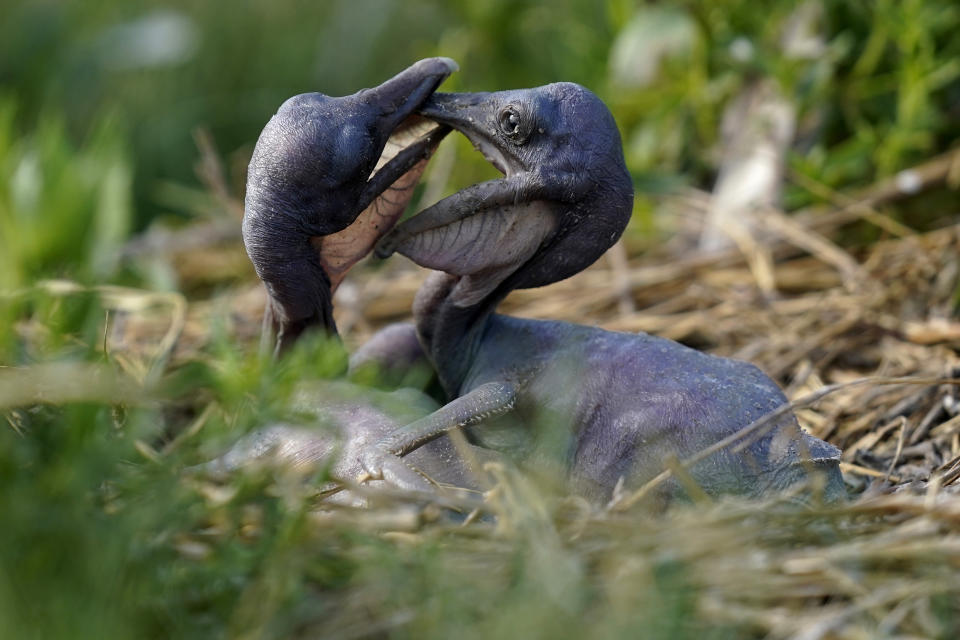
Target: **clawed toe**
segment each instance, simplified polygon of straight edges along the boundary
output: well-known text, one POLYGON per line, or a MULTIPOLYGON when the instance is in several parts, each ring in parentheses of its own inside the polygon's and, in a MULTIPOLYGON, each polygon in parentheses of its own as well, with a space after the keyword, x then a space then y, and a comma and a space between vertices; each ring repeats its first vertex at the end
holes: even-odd
POLYGON ((435 491, 436 485, 423 473, 397 456, 375 445, 362 454, 358 460, 359 467, 363 470, 357 478, 357 483, 367 483, 371 481, 382 481, 394 487, 406 490, 426 492, 435 491))

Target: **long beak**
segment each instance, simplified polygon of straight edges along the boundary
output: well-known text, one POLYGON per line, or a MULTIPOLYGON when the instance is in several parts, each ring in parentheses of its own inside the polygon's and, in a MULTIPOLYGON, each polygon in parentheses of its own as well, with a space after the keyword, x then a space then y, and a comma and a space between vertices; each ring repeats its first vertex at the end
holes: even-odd
POLYGON ((380 85, 376 87, 355 94, 359 100, 378 105, 381 111, 381 117, 378 124, 383 131, 388 134, 417 109, 424 101, 450 74, 458 69, 456 62, 447 57, 436 57, 419 61, 380 85))
POLYGON ((492 93, 487 92, 476 93, 433 93, 417 110, 419 114, 438 123, 445 124, 463 133, 472 140, 477 136, 487 137, 484 128, 484 124, 489 118, 489 111, 492 93))
POLYGON ((507 175, 513 172, 516 162, 509 157, 510 151, 504 148, 492 133, 497 108, 498 94, 487 92, 475 93, 435 93, 428 98, 418 110, 419 114, 438 123, 447 125, 465 135, 473 144, 498 170, 507 175))

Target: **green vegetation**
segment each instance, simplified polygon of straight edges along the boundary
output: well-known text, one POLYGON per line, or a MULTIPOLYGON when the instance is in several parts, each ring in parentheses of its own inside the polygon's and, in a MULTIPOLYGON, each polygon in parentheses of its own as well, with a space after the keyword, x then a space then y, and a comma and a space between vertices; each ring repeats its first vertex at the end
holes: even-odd
MULTIPOLYGON (((799 107, 803 145, 794 160, 797 168, 835 189, 863 183, 901 169, 948 146, 960 132, 960 44, 954 36, 960 26, 960 10, 950 0, 823 2, 823 12, 812 20, 811 35, 786 52, 782 40, 797 2, 779 1, 760 11, 748 0, 645 4, 622 0, 560 1, 547 5, 526 0, 483 0, 476 2, 357 0, 328 2, 165 3, 162 9, 149 2, 54 3, 12 1, 0 26, 0 84, 18 105, 16 130, 26 133, 53 116, 64 120, 71 140, 84 141, 109 113, 114 126, 125 123, 134 164, 137 228, 163 213, 196 214, 166 188, 170 183, 195 186, 196 153, 192 136, 196 127, 208 127, 233 172, 232 186, 240 192, 244 162, 262 125, 287 96, 312 90, 339 96, 378 83, 415 59, 432 55, 452 56, 463 68, 444 85, 447 90, 491 90, 569 80, 589 86, 610 104, 623 130, 631 170, 639 177, 648 174, 708 187, 716 166, 715 147, 722 108, 744 82, 759 73, 772 75, 799 107)), ((483 168, 483 161, 461 147, 455 181, 470 182, 483 168)))
MULTIPOLYGON (((855 190, 951 149, 960 134, 960 13, 955 0, 824 1, 807 56, 784 52, 782 35, 796 4, 785 0, 763 9, 748 0, 681 2, 474 0, 207 2, 46 2, 7 0, 0 23, 0 622, 0 638, 573 637, 716 638, 764 636, 779 623, 725 608, 723 570, 743 607, 767 600, 742 584, 743 568, 722 561, 725 553, 761 568, 773 590, 789 582, 789 607, 854 600, 856 590, 814 561, 827 545, 893 539, 858 512, 803 511, 788 505, 715 507, 698 520, 684 508, 665 516, 603 513, 506 473, 490 519, 462 529, 401 498, 383 505, 384 528, 347 509, 317 517, 315 497, 299 482, 261 470, 243 474, 224 486, 184 477, 183 468, 210 458, 242 432, 289 414, 285 407, 296 379, 334 377, 344 370, 344 350, 316 339, 279 364, 258 357, 255 340, 239 338, 229 309, 201 316, 212 328, 200 347, 175 356, 160 342, 168 325, 177 323, 182 275, 123 254, 131 235, 161 221, 181 226, 230 218, 224 200, 241 198, 246 161, 263 124, 285 97, 310 90, 340 95, 378 83, 416 58, 447 54, 461 65, 444 90, 492 90, 572 79, 593 89, 609 103, 622 129, 628 163, 638 185, 635 244, 649 244, 661 220, 652 213, 655 195, 683 185, 709 189, 717 171, 717 145, 723 109, 745 82, 770 76, 798 108, 798 140, 790 155, 786 203, 790 209, 824 201, 825 193, 855 190), (225 165, 221 197, 197 176, 196 129, 208 130, 225 165), (121 324, 145 308, 157 309, 147 340, 116 348, 121 324), (771 553, 788 548, 794 573, 777 574, 771 553), (160 294, 102 288, 107 284, 174 289, 160 294)), ((915 532, 932 547, 898 547, 891 559, 834 554, 841 575, 906 569, 932 605, 914 616, 945 639, 960 632, 957 597, 956 549, 936 547, 936 530, 915 532)), ((957 211, 954 192, 935 191, 884 212, 916 229, 940 227, 957 211)), ((493 174, 481 157, 458 139, 447 193, 493 174)), ((214 284, 213 295, 225 295, 244 272, 214 284)), ((894 602, 897 590, 878 591, 876 608, 894 602)), ((872 621, 892 634, 893 618, 872 621)))

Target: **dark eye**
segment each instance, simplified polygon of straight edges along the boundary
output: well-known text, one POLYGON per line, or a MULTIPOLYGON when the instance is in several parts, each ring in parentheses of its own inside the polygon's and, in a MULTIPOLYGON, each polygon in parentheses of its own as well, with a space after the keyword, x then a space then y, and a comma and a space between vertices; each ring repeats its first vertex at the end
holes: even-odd
POLYGON ((508 135, 513 135, 518 133, 520 120, 519 116, 512 108, 507 108, 501 112, 500 119, 500 125, 503 132, 508 135))
POLYGON ((503 134, 510 138, 513 143, 520 144, 524 143, 529 135, 531 127, 530 119, 526 113, 518 106, 514 105, 510 105, 502 109, 498 117, 498 121, 499 127, 503 134))

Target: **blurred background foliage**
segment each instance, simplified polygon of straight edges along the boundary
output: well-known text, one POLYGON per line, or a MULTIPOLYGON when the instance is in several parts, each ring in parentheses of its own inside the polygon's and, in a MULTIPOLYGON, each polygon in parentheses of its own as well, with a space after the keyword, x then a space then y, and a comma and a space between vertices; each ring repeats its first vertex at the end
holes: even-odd
MULTIPOLYGON (((609 104, 621 128, 628 164, 638 187, 637 226, 648 232, 656 227, 653 196, 685 184, 709 190, 716 175, 722 110, 747 82, 769 76, 797 107, 799 126, 789 168, 835 190, 850 189, 893 174, 951 147, 960 133, 960 10, 955 0, 825 0, 801 33, 785 41, 797 3, 732 0, 641 2, 625 0, 474 0, 457 4, 432 0, 248 0, 205 2, 3 0, 0 36, 0 367, 40 362, 102 363, 103 304, 90 292, 59 293, 32 286, 43 278, 68 278, 87 285, 109 282, 175 288, 178 283, 128 268, 120 258, 131 235, 159 222, 181 225, 215 217, 236 221, 198 176, 197 128, 206 129, 226 168, 225 190, 241 199, 247 161, 263 124, 289 95, 315 90, 338 96, 379 83, 418 58, 445 54, 461 63, 444 90, 496 90, 566 80, 589 86, 609 104)), ((302 608, 302 597, 359 583, 393 585, 371 601, 401 611, 429 602, 415 629, 443 636, 461 623, 438 612, 478 616, 470 575, 441 574, 435 546, 399 556, 377 536, 338 530, 321 546, 309 537, 303 507, 263 493, 264 479, 252 478, 214 513, 172 471, 197 453, 170 454, 163 464, 142 464, 160 428, 178 410, 143 397, 134 402, 107 383, 98 399, 21 409, 8 392, 0 440, 0 638, 286 636, 329 612, 302 608), (211 548, 177 537, 215 521, 221 530, 240 531, 251 517, 259 523, 257 538, 221 537, 207 563, 211 548), (448 601, 437 601, 429 571, 449 582, 448 601), (352 544, 365 548, 363 559, 329 550, 352 544)), ((647 608, 620 607, 620 615, 590 618, 595 597, 574 557, 542 563, 524 551, 541 543, 536 530, 519 546, 516 562, 521 579, 486 602, 476 632, 526 628, 531 636, 645 632, 647 637, 705 637, 689 617, 683 570, 654 571, 647 608), (539 594, 557 582, 557 571, 569 571, 578 592, 541 603, 539 594)), ((223 406, 204 433, 229 434, 278 415, 300 367, 312 366, 315 375, 333 375, 343 363, 318 344, 283 365, 264 363, 221 335, 206 360, 169 375, 161 393, 223 406)), ((491 168, 459 138, 447 192, 493 174, 491 168)), ((817 195, 791 185, 785 200, 791 208, 817 201, 817 195)))
MULTIPOLYGON (((798 108, 799 129, 791 167, 833 188, 850 187, 896 172, 949 146, 960 132, 960 9, 951 0, 826 0, 802 28, 812 32, 788 35, 798 2, 771 2, 761 10, 747 0, 641 3, 624 0, 562 0, 548 5, 524 0, 480 0, 468 3, 372 0, 208 2, 58 2, 6 0, 0 35, 0 79, 4 184, 2 226, 4 238, 40 235, 25 266, 34 276, 57 264, 39 253, 56 254, 62 266, 84 261, 77 252, 92 249, 82 242, 72 250, 59 246, 74 228, 93 228, 89 213, 65 212, 59 201, 110 199, 113 213, 98 213, 98 224, 111 227, 100 242, 117 242, 126 228, 142 229, 161 216, 189 218, 204 210, 204 194, 195 172, 198 154, 193 135, 198 126, 208 129, 226 164, 233 193, 241 196, 246 162, 262 126, 287 96, 313 90, 337 96, 375 85, 420 57, 447 54, 462 65, 443 87, 448 90, 493 90, 571 80, 591 88, 609 103, 622 129, 628 163, 644 194, 683 183, 710 188, 718 161, 716 147, 723 108, 744 84, 759 75, 771 76, 798 108), (19 227, 30 216, 41 220, 32 229, 19 227), (85 168, 70 168, 72 152, 85 168), (132 202, 124 194, 132 180, 132 202), (31 200, 31 188, 43 197, 31 200)), ((459 140, 451 190, 491 172, 482 159, 459 140)), ((82 274, 104 276, 109 259, 83 267, 82 274)), ((813 197, 793 188, 787 201, 797 207, 813 197)))

